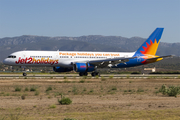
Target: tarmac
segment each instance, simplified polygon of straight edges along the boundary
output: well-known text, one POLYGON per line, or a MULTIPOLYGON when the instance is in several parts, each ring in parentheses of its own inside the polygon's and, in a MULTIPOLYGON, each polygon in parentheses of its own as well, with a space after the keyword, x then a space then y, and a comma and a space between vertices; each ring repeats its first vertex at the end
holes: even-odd
MULTIPOLYGON (((133 78, 131 79, 142 78, 146 79, 149 78, 160 78, 175 79, 180 78, 180 75, 178 74, 102 74, 98 77, 92 77, 90 74, 86 77, 89 78, 87 77, 98 78, 103 78, 101 77, 106 78, 133 78)), ((0 74, 0 79, 8 79, 6 78, 13 79, 11 78, 16 79, 22 79, 22 78, 26 79, 31 78, 51 78, 49 79, 62 78, 60 79, 65 78, 63 79, 72 78, 82 78, 87 76, 80 77, 78 74, 34 74, 30 73, 32 74, 27 74, 27 76, 23 76, 22 74, 0 74)))

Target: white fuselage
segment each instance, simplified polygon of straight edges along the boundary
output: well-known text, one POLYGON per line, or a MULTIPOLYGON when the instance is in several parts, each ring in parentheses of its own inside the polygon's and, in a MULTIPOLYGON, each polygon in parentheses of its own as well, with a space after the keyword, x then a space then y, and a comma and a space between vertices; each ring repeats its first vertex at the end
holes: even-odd
POLYGON ((53 66, 70 67, 68 68, 73 67, 73 64, 77 62, 86 62, 94 60, 102 60, 114 58, 131 57, 133 56, 135 52, 89 52, 81 51, 83 52, 71 51, 18 51, 20 52, 15 52, 13 53, 4 60, 3 63, 14 66, 53 66))

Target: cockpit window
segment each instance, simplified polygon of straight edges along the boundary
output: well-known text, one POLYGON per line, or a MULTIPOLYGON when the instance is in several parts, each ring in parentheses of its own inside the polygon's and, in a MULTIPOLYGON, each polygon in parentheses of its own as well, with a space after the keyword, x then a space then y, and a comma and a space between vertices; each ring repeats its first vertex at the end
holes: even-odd
POLYGON ((16 58, 16 56, 10 55, 12 56, 8 56, 8 58, 16 58))

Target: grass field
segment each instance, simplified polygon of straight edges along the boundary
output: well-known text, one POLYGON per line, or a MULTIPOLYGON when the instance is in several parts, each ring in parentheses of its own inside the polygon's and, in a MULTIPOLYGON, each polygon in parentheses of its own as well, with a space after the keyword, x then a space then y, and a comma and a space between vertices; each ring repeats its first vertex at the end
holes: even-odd
POLYGON ((180 96, 174 97, 170 97, 162 94, 158 92, 162 85, 164 84, 167 86, 173 85, 176 86, 180 85, 180 79, 160 79, 150 78, 146 79, 114 78, 111 76, 107 78, 100 77, 98 78, 87 77, 77 78, 67 78, 65 77, 61 79, 54 78, 38 79, 0 79, 0 120, 23 120, 46 119, 51 120, 55 119, 70 120, 107 120, 111 119, 115 120, 122 119, 145 119, 154 120, 165 119, 169 120, 180 119, 180 96), (72 104, 68 105, 60 105, 58 101, 62 96, 70 98, 72 100, 72 104))

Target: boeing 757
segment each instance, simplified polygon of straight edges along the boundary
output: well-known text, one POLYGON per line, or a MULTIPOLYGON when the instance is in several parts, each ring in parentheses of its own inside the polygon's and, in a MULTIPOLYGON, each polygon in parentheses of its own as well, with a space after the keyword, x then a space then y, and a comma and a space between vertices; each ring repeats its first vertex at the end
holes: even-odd
MULTIPOLYGON (((164 28, 156 28, 155 30, 143 44, 134 52, 95 52, 63 51, 21 51, 15 52, 9 55, 3 62, 4 64, 14 66, 48 66, 53 67, 54 72, 66 72, 74 70, 74 71, 79 72, 80 77, 81 76, 87 76, 89 71, 91 74, 93 76, 99 75, 97 68, 108 68, 106 67, 115 68, 122 68, 138 66, 147 64, 159 61, 166 57, 171 57, 171 55, 165 56, 157 56, 156 53, 161 37, 164 28)), ((26 73, 23 73, 23 76, 26 76, 26 73)))

